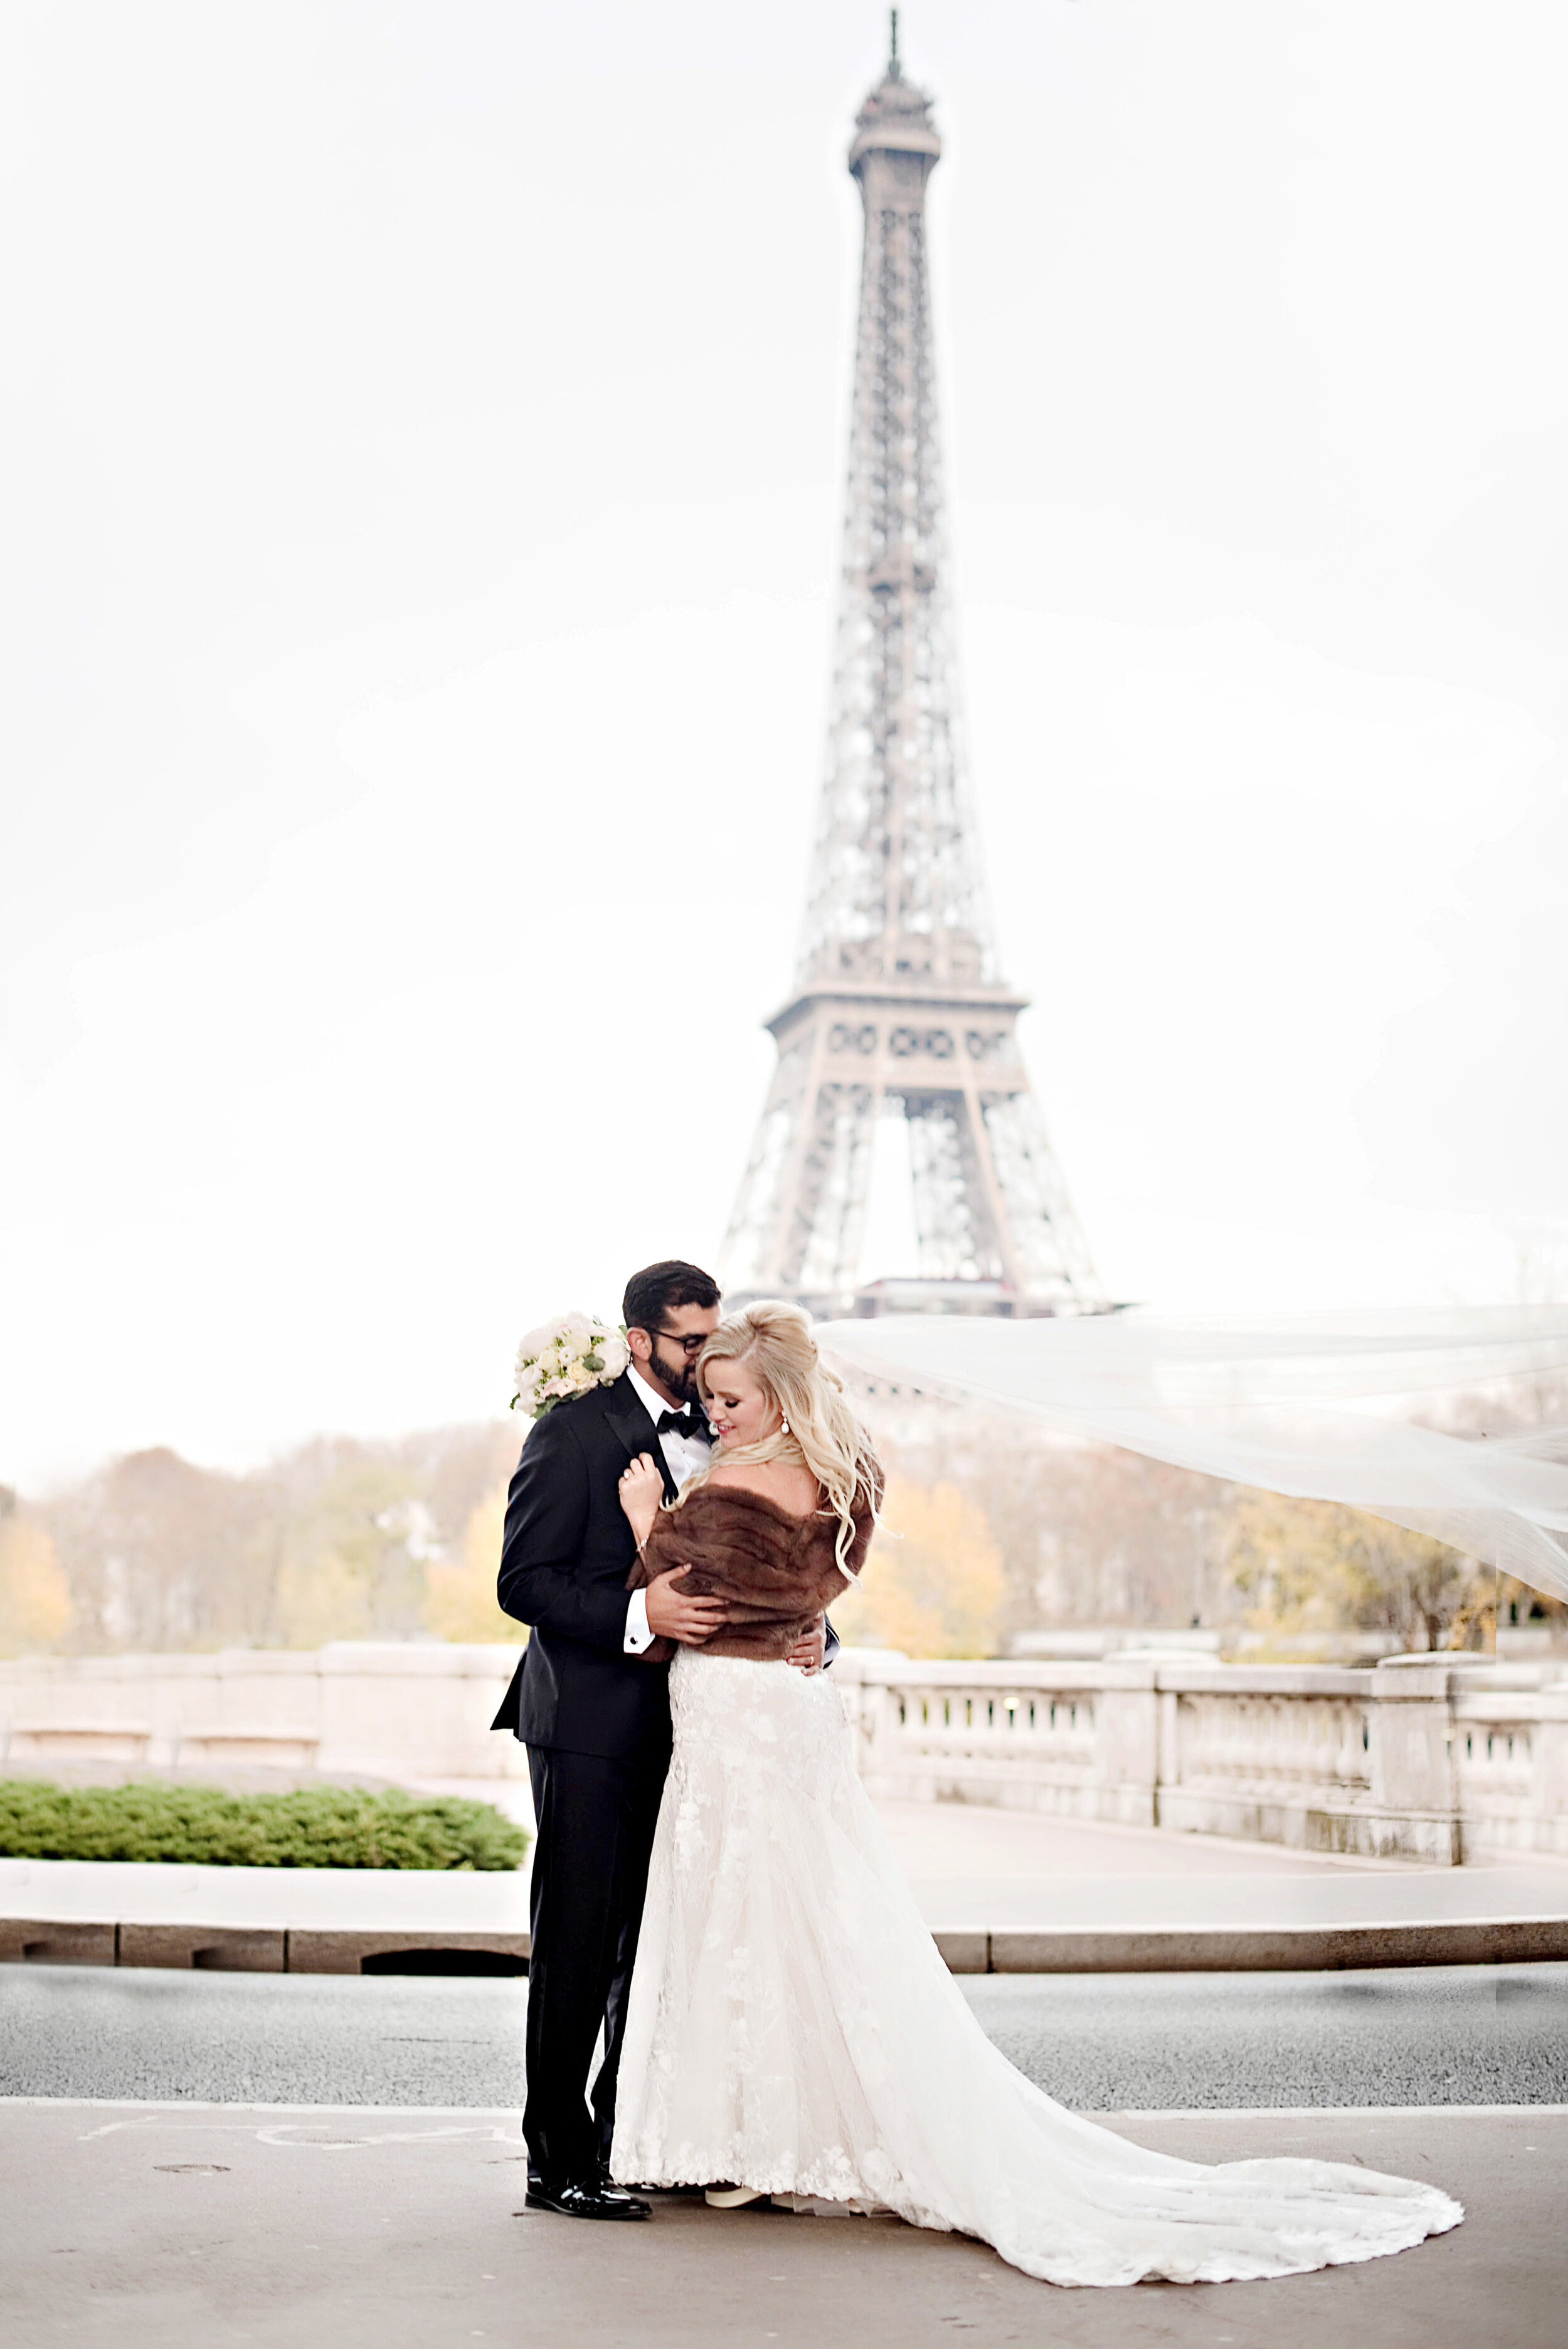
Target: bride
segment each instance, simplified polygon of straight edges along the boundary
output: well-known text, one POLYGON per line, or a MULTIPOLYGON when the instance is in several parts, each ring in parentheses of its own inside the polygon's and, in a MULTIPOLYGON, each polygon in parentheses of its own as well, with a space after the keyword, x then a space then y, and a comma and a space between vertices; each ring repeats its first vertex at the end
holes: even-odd
POLYGON ((830 1679, 786 1666, 788 1649, 858 1573, 874 1525, 882 1475, 837 1380, 820 1361, 805 1313, 764 1301, 719 1323, 698 1356, 699 1390, 718 1444, 711 1464, 667 1506, 651 1462, 634 1463, 621 1483, 622 1503, 640 1546, 632 1585, 684 1566, 687 1590, 724 1601, 724 1630, 676 1653, 669 1683, 675 1748, 657 1826, 624 2040, 611 2168, 615 2179, 670 2186, 732 2179, 726 2203, 770 2195, 891 2209, 915 2225, 981 2237, 1019 2270, 1061 2285, 1272 2278, 1393 2253, 1460 2223, 1461 2208, 1438 2189, 1343 2164, 1289 2158, 1204 2166, 1146 2150, 1058 2106, 1011 2066, 987 2039, 940 1957, 854 1772, 844 1715, 830 1679))

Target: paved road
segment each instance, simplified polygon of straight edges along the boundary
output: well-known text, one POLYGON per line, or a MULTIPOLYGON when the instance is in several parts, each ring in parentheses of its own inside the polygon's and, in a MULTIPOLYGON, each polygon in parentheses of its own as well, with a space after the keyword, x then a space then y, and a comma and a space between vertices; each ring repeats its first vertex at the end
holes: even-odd
MULTIPOLYGON (((1059 2100, 1083 2110, 1568 2103, 1568 1965, 1305 1974, 969 1978, 961 1983, 989 2034, 1021 2068, 1059 2100)), ((301 2104, 515 2107, 522 2103, 522 1982, 201 1973, 15 1965, 0 1968, 0 2095, 301 2104)))
POLYGON ((1398 2257, 1267 2282, 1057 2292, 1007 2268, 982 2244, 879 2219, 804 2218, 767 2210, 717 2214, 691 2200, 660 2197, 650 2226, 593 2228, 520 2210, 522 2172, 512 2113, 373 2110, 331 2115, 220 2108, 86 2106, 61 2100, 0 2106, 0 2299, 7 2349, 440 2349, 480 2340, 518 2349, 948 2349, 962 2339, 1034 2349, 1562 2349, 1562 2216, 1568 2180, 1568 2116, 1536 2109, 1136 2116, 1117 2125, 1144 2144, 1199 2160, 1317 2155, 1439 2180, 1467 2207, 1462 2227, 1398 2257))

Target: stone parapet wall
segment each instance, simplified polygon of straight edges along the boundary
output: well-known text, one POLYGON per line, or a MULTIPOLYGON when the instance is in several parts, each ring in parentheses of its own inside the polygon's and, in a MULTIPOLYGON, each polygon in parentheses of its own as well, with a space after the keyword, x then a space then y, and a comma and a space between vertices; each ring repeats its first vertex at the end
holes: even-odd
POLYGON ((223 1650, 216 1653, 0 1659, 0 1766, 108 1763, 151 1771, 273 1769, 395 1779, 526 1777, 525 1755, 513 1739, 489 1732, 520 1651, 511 1645, 450 1645, 436 1642, 334 1642, 312 1651, 223 1650))
MULTIPOLYGON (((1316 1850, 1451 1864, 1468 1858, 1568 1853, 1568 1671, 1562 1659, 1492 1661, 1442 1655, 1387 1659, 1374 1669, 1241 1664, 1123 1655, 1096 1661, 925 1662, 883 1652, 845 1651, 832 1673, 852 1722, 860 1772, 874 1795, 992 1804, 1085 1819, 1178 1828, 1316 1850)), ((336 1642, 316 1651, 0 1660, 0 1768, 96 1764, 134 1772, 265 1769, 408 1781, 516 1779, 527 1775, 522 1748, 488 1729, 517 1659, 511 1646, 336 1642)))

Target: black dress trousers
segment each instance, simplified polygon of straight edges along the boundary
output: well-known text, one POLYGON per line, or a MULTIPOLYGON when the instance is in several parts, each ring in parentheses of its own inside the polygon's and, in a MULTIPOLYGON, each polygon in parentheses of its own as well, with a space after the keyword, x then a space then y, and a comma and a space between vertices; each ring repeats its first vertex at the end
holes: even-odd
POLYGON ((531 1890, 531 1944, 526 2030, 527 2097, 522 2127, 531 2169, 552 2185, 587 2179, 608 2158, 614 2127, 615 2085, 648 1868, 667 1762, 665 1750, 626 1759, 531 1746, 528 1749, 537 1832, 531 1890), (605 2031, 605 2053, 589 2105, 585 2085, 601 2025, 605 2031))

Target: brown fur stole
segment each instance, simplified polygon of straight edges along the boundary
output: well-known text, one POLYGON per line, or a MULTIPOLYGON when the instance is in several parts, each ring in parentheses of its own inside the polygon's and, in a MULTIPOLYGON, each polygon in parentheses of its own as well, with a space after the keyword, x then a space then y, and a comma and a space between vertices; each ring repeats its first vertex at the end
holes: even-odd
MULTIPOLYGON (((840 1520, 831 1513, 796 1517, 766 1495, 731 1485, 705 1485, 676 1509, 662 1509, 625 1585, 634 1590, 674 1567, 691 1568, 676 1588, 693 1597, 718 1597, 730 1616, 722 1630, 704 1643, 702 1652, 761 1661, 782 1660, 799 1639, 815 1630, 829 1604, 849 1587, 834 1556, 840 1520)), ((870 1506, 855 1509, 853 1537, 845 1555, 851 1572, 859 1572, 869 1544, 873 1520, 870 1506)), ((661 1636, 644 1653, 644 1661, 664 1661, 674 1654, 676 1643, 661 1636)))

